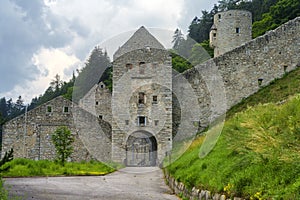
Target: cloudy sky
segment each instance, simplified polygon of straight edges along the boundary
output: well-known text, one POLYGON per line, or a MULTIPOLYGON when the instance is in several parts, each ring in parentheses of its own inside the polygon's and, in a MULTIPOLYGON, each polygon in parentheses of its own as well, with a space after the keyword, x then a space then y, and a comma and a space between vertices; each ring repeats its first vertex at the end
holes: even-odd
POLYGON ((14 102, 19 95, 29 103, 33 97, 40 95, 44 92, 55 75, 59 74, 63 80, 68 81, 74 70, 82 67, 85 60, 94 46, 101 44, 119 34, 128 31, 134 30, 143 25, 148 28, 151 27, 173 31, 178 27, 186 32, 189 24, 195 16, 200 16, 203 9, 210 10, 217 0, 28 0, 1 0, 0 9, 0 97, 13 98, 14 102))

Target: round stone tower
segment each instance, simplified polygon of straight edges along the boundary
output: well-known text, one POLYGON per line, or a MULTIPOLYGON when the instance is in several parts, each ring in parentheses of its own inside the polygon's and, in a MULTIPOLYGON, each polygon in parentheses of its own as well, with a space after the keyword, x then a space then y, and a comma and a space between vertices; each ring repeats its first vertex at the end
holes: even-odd
POLYGON ((210 35, 210 45, 214 50, 214 56, 216 57, 242 45, 252 39, 252 16, 251 12, 242 10, 228 10, 228 11, 217 13, 214 17, 214 23, 211 28, 210 35))

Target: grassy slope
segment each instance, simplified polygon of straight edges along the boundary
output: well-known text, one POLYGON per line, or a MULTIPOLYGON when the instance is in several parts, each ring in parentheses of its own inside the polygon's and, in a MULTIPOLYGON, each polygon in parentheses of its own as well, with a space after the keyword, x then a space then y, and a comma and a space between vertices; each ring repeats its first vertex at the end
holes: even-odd
POLYGON ((191 188, 195 186, 202 189, 208 189, 214 192, 225 193, 227 197, 232 196, 242 196, 249 199, 264 199, 272 197, 276 199, 300 199, 300 96, 295 94, 300 93, 300 68, 275 81, 269 86, 262 89, 230 110, 224 128, 216 146, 210 154, 201 160, 198 155, 201 144, 203 140, 203 135, 196 139, 188 151, 179 159, 168 167, 169 172, 178 180, 184 182, 187 186, 191 188), (285 103, 275 103, 287 100, 285 103))

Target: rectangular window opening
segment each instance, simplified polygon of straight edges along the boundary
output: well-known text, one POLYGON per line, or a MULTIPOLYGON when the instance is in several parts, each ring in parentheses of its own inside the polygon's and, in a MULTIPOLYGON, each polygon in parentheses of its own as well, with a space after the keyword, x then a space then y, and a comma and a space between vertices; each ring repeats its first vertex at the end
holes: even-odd
POLYGON ((138 119, 138 126, 146 126, 146 117, 144 116, 139 116, 138 119))
POLYGON ((157 96, 155 96, 157 95, 153 96, 153 104, 157 104, 157 96))
POLYGON ((144 67, 145 63, 146 62, 140 62, 139 65, 139 72, 140 74, 144 74, 145 72, 145 65, 144 67))
POLYGON ((103 117, 102 115, 101 115, 99 115, 99 119, 101 119, 102 121, 103 117))
POLYGON ((236 33, 240 33, 240 28, 237 27, 236 29, 236 33))
POLYGON ((64 113, 68 113, 69 111, 69 107, 65 106, 64 109, 64 113))
POLYGON ((99 103, 97 100, 95 104, 98 105, 99 103))
POLYGON ((50 113, 52 112, 52 107, 51 106, 47 106, 47 112, 50 113))
POLYGON ((139 96, 138 103, 141 104, 145 104, 145 93, 141 92, 140 91, 139 96))
POLYGON ((159 120, 155 120, 154 122, 155 126, 158 126, 159 120))
POLYGON ((258 81, 258 85, 261 86, 263 81, 263 78, 259 78, 258 81))

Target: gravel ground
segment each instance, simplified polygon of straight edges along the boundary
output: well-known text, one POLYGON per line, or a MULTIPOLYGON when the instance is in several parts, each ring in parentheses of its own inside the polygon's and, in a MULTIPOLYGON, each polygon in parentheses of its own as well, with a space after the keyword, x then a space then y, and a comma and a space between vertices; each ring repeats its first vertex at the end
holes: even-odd
POLYGON ((156 167, 143 167, 137 168, 133 167, 129 167, 105 176, 88 176, 66 177, 50 177, 28 178, 5 178, 5 185, 9 192, 10 198, 17 196, 21 197, 21 199, 42 200, 48 200, 53 199, 57 200, 68 199, 76 200, 91 199, 103 199, 108 200, 115 199, 138 200, 159 199, 174 200, 178 200, 179 198, 172 194, 171 190, 165 185, 162 171, 156 167))

